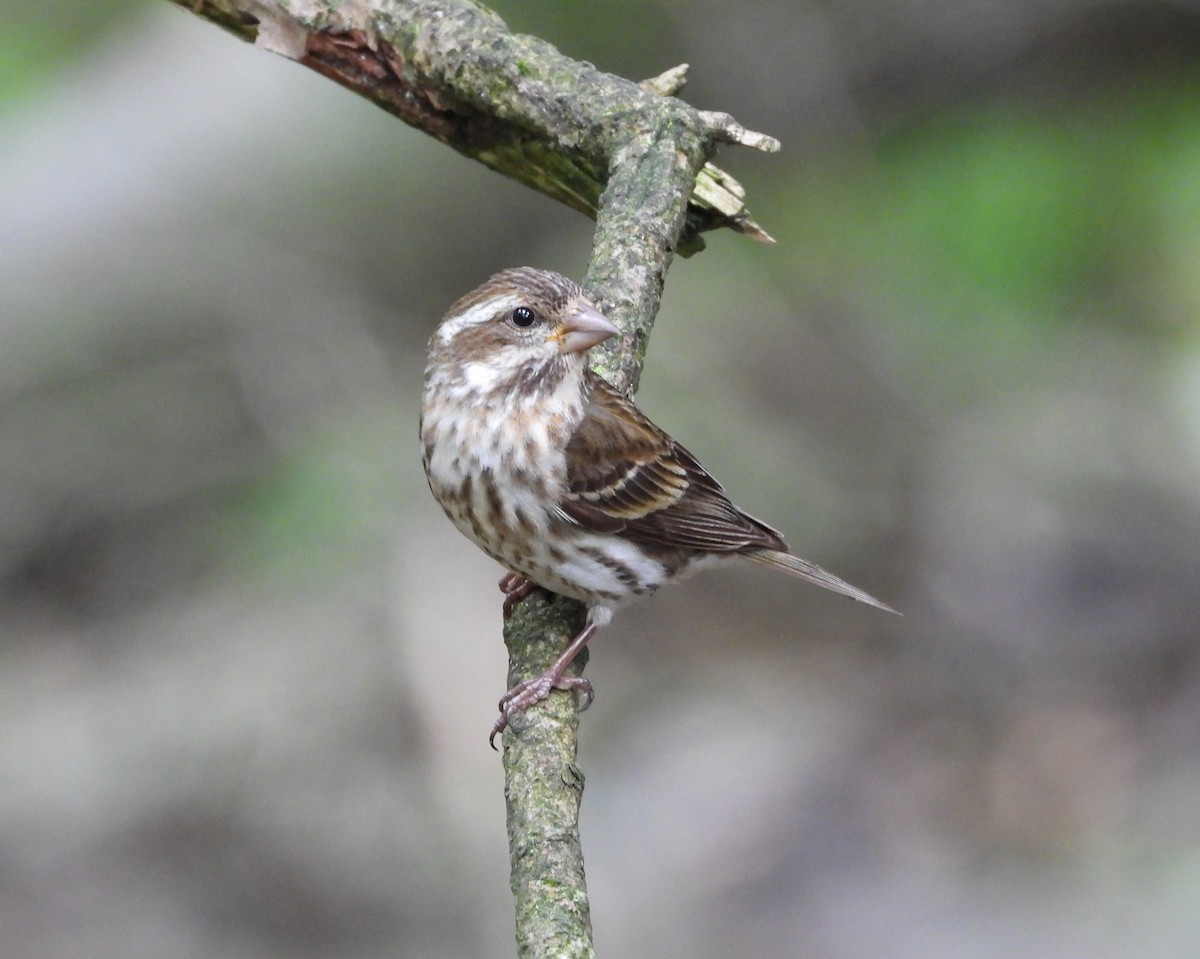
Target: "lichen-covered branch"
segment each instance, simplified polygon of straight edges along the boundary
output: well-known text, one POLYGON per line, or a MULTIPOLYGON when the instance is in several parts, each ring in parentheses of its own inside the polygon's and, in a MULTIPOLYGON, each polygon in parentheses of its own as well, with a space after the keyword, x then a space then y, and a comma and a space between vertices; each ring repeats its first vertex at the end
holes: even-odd
MULTIPOLYGON (((576 762, 578 715, 573 695, 555 694, 520 715, 503 735, 506 813, 510 858, 510 882, 515 901, 518 954, 521 959, 583 959, 593 956, 591 923, 578 821, 584 777, 576 762)), ((508 687, 543 672, 584 625, 585 609, 579 602, 536 591, 523 601, 505 626, 505 640, 510 652, 508 687)), ((571 669, 578 675, 587 662, 586 649, 571 669)))
MULTIPOLYGON (((347 87, 456 150, 595 218, 607 180, 606 162, 613 131, 629 112, 656 111, 683 83, 682 73, 639 85, 567 58, 539 38, 511 33, 494 13, 471 0, 324 0, 171 0, 241 37, 296 60, 347 87)), ((771 239, 746 210, 740 185, 715 167, 699 183, 689 205, 679 251, 689 254, 703 246, 699 233, 725 226, 765 242, 771 239)), ((745 131, 725 115, 684 109, 712 129, 713 141, 738 142, 769 151, 779 146, 772 138, 745 131)))
MULTIPOLYGON (((687 75, 682 66, 640 85, 565 57, 539 38, 510 33, 494 12, 469 0, 172 0, 247 40, 295 60, 353 90, 436 139, 597 219, 585 289, 624 332, 599 350, 597 369, 619 388, 634 393, 668 269, 675 253, 699 248, 698 232, 722 226, 770 240, 746 212, 741 185, 709 162, 719 144, 735 143, 773 152, 779 146, 772 138, 746 130, 729 115, 696 110, 674 97, 687 75)), ((503 736, 509 837, 519 956, 575 959, 594 955, 578 825, 583 778, 575 763, 578 718, 572 697, 556 693, 523 713, 503 736)), ((536 591, 519 605, 504 629, 510 658, 509 686, 543 672, 583 624, 585 611, 580 603, 536 591)), ((572 668, 582 671, 585 655, 572 668)))

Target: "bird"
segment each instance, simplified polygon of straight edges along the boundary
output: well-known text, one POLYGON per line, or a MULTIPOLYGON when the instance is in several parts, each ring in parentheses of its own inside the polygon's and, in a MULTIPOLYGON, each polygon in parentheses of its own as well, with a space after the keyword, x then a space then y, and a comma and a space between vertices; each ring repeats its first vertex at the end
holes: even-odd
POLYGON ((735 506, 719 483, 687 449, 637 409, 631 400, 588 366, 587 351, 621 332, 570 278, 549 270, 521 266, 503 270, 452 304, 428 341, 419 429, 423 467, 433 496, 457 529, 508 570, 500 582, 505 620, 534 586, 579 600, 587 606, 586 624, 547 671, 510 689, 501 700, 490 743, 524 710, 557 689, 578 691, 585 709, 594 695, 589 680, 565 674, 568 666, 622 605, 722 559, 740 558, 777 570, 893 614, 889 605, 791 552, 780 532, 735 506))

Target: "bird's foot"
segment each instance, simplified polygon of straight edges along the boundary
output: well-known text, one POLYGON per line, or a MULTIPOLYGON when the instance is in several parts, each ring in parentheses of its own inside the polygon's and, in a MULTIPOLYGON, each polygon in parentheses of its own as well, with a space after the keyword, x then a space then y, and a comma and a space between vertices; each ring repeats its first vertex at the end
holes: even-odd
POLYGON ((516 604, 526 597, 537 585, 517 572, 507 572, 499 582, 499 588, 505 595, 502 610, 503 619, 506 623, 511 616, 516 604))
POLYGON ((583 650, 598 627, 595 621, 589 621, 549 668, 539 675, 518 684, 508 691, 499 702, 500 715, 494 725, 488 743, 495 749, 495 737, 504 731, 518 714, 548 697, 553 689, 577 691, 583 695, 579 711, 585 710, 591 703, 594 697, 593 685, 583 677, 566 675, 566 671, 577 656, 583 650))
POLYGON ((500 715, 496 721, 489 737, 489 744, 495 749, 494 739, 507 728, 518 714, 547 698, 552 690, 557 689, 578 692, 581 697, 579 712, 586 710, 594 698, 594 690, 590 681, 583 677, 563 675, 562 669, 556 664, 540 675, 524 681, 508 691, 499 702, 500 715))

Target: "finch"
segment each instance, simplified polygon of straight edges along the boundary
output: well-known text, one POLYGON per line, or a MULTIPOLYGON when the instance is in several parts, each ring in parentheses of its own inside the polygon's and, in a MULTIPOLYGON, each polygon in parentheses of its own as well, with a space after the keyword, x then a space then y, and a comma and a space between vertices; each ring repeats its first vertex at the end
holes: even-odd
POLYGON ((620 332, 571 280, 553 272, 525 267, 502 271, 452 305, 428 343, 420 426, 424 469, 433 495, 457 529, 510 571, 501 581, 505 616, 534 585, 584 602, 588 610, 585 626, 547 672, 513 688, 504 696, 490 742, 523 710, 558 689, 578 690, 589 703, 592 693, 589 681, 564 674, 573 659, 621 605, 723 558, 740 558, 781 571, 890 613, 895 609, 790 551, 780 532, 734 506, 718 482, 687 449, 650 421, 633 403, 587 366, 587 350, 620 332))

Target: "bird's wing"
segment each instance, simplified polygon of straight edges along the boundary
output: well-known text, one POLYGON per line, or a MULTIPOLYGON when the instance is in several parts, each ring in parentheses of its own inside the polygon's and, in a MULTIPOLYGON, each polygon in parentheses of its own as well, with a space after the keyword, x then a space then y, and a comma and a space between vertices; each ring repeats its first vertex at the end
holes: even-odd
POLYGON ((589 373, 590 399, 584 418, 567 445, 568 493, 561 505, 562 512, 584 528, 619 535, 646 545, 723 552, 760 548, 787 550, 780 533, 733 506, 718 482, 682 447, 656 426, 629 401, 602 379, 589 373))

